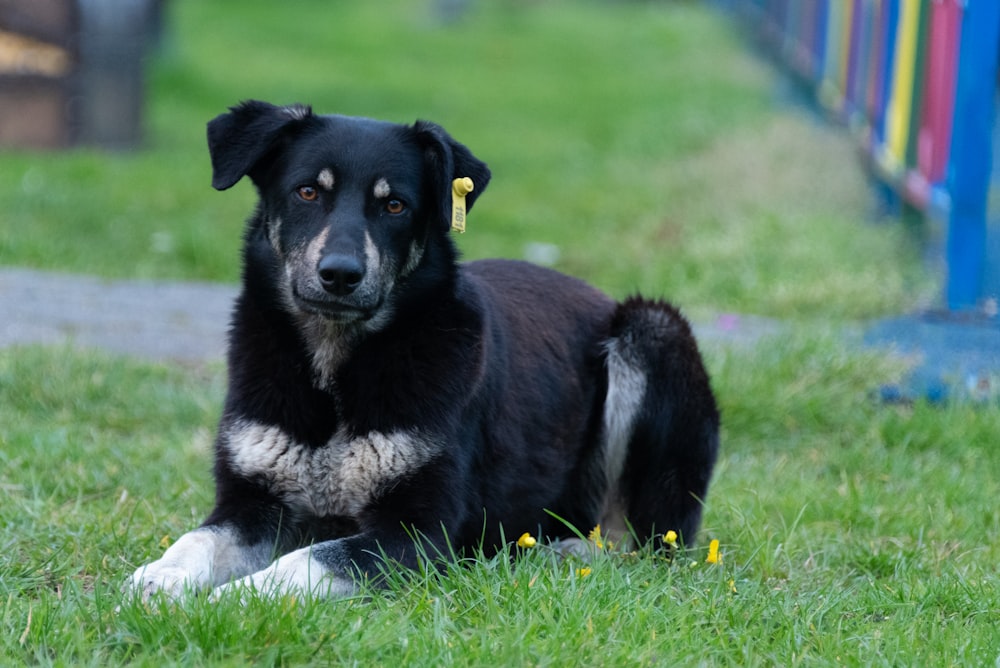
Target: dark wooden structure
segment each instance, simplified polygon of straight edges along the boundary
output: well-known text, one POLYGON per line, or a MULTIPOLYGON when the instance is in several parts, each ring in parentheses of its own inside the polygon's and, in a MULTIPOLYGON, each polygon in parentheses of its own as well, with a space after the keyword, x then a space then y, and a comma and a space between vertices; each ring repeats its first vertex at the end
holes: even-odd
POLYGON ((0 147, 60 148, 80 143, 125 150, 139 145, 142 140, 144 90, 144 63, 154 16, 161 10, 162 0, 0 0, 0 147))

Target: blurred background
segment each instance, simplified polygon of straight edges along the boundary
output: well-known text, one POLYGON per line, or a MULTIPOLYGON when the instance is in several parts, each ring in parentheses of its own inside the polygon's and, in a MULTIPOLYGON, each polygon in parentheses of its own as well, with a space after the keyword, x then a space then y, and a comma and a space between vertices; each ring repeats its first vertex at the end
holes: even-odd
POLYGON ((242 99, 311 103, 318 112, 361 115, 403 122, 424 118, 440 123, 490 165, 496 176, 459 242, 466 257, 527 257, 585 278, 618 296, 637 290, 666 296, 693 310, 708 308, 788 318, 865 318, 908 311, 935 300, 939 279, 923 268, 920 249, 902 227, 872 225, 876 207, 852 139, 818 114, 803 90, 761 53, 729 3, 493 0, 360 3, 164 0, 1 0, 0 5, 0 264, 112 277, 237 281, 239 233, 255 199, 249 182, 221 195, 212 190, 203 130, 207 121, 242 99))

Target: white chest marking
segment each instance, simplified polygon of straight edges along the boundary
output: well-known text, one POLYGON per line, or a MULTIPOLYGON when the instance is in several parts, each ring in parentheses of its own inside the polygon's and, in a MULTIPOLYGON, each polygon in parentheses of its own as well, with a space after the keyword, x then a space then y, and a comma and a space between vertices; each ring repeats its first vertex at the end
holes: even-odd
POLYGON ((235 471, 248 476, 263 476, 272 492, 294 507, 317 516, 339 515, 356 518, 383 486, 419 469, 442 450, 439 445, 414 433, 402 431, 387 433, 373 432, 361 437, 351 439, 338 432, 326 445, 315 448, 296 442, 280 428, 247 421, 234 424, 226 433, 225 444, 235 471))

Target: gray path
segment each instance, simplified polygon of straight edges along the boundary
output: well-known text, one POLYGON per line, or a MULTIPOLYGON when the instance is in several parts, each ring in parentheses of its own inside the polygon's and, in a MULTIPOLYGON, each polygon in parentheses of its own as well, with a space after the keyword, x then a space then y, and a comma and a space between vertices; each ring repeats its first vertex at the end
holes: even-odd
POLYGON ((0 268, 0 347, 32 343, 73 345, 86 348, 96 348, 158 361, 170 360, 194 362, 222 359, 224 355, 226 330, 236 287, 215 284, 138 281, 108 281, 88 276, 50 273, 26 269, 0 268))
MULTIPOLYGON (((82 275, 57 274, 28 269, 0 268, 0 348, 20 344, 66 345, 98 349, 148 360, 197 364, 224 360, 229 315, 238 288, 220 284, 123 280, 110 281, 82 275)), ((972 323, 917 315, 874 322, 862 338, 867 345, 916 355, 921 362, 901 385, 880 387, 884 400, 907 401, 922 397, 937 401, 955 398, 991 403, 1000 400, 1000 325, 996 321, 972 323)), ((701 346, 707 352, 726 347, 747 345, 782 331, 783 325, 777 321, 734 314, 720 314, 693 324, 701 346)))
MULTIPOLYGON (((28 269, 2 268, 0 272, 0 347, 34 343, 95 348, 157 361, 205 362, 224 359, 227 325, 237 287, 218 284, 99 279, 89 276, 51 273, 28 269)), ((709 322, 695 324, 696 333, 705 347, 751 343, 762 336, 779 331, 777 323, 765 319, 723 314, 709 322)))

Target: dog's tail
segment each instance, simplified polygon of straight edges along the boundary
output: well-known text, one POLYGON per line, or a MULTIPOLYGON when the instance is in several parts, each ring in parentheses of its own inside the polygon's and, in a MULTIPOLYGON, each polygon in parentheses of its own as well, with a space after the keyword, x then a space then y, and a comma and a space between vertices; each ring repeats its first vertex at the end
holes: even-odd
POLYGON ((608 385, 603 418, 605 464, 608 491, 601 519, 605 535, 628 531, 624 520, 641 542, 671 529, 683 539, 693 545, 718 448, 719 414, 707 374, 690 327, 679 311, 667 303, 634 297, 617 306, 606 347, 608 385))

